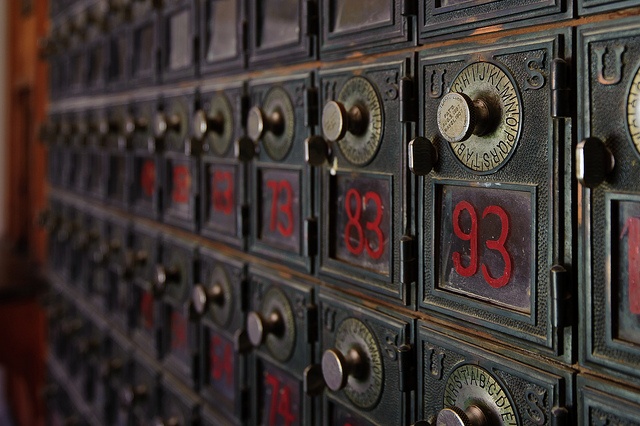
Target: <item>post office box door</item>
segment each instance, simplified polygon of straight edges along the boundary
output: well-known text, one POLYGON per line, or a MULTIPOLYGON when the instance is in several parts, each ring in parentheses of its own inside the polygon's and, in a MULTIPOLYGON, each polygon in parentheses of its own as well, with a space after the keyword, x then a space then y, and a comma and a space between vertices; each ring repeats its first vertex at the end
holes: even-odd
POLYGON ((211 74, 235 73, 245 68, 246 64, 246 55, 244 50, 243 41, 245 34, 245 2, 238 0, 203 0, 200 5, 199 15, 200 35, 200 69, 202 75, 211 74))
POLYGON ((590 376, 580 374, 577 379, 577 398, 578 424, 589 424, 596 425, 619 424, 637 425, 640 414, 640 403, 637 392, 629 388, 623 386, 619 386, 603 380, 590 376))
POLYGON ((347 68, 322 70, 319 74, 320 100, 322 115, 322 134, 320 141, 328 146, 332 153, 321 165, 321 189, 320 193, 321 213, 321 248, 320 269, 321 275, 357 286, 380 295, 407 303, 411 300, 409 282, 403 283, 402 263, 400 257, 401 241, 411 224, 406 215, 409 209, 407 175, 403 153, 410 136, 409 126, 401 122, 412 118, 404 116, 402 103, 406 97, 416 99, 410 89, 405 92, 401 87, 413 78, 412 64, 409 58, 403 57, 363 66, 359 64, 347 68))
POLYGON ((638 162, 640 157, 636 103, 639 90, 640 49, 636 46, 640 36, 640 27, 634 19, 582 27, 579 33, 579 67, 585 71, 584 78, 580 81, 578 103, 578 144, 576 150, 576 172, 582 193, 580 212, 583 219, 581 241, 584 258, 581 279, 581 293, 585 295, 581 308, 581 317, 583 345, 581 358, 586 363, 618 371, 621 378, 639 383, 636 365, 640 362, 640 311, 638 303, 639 276, 638 245, 640 238, 640 185, 638 162))
POLYGON ((192 0, 179 0, 164 6, 161 12, 161 55, 162 81, 172 81, 183 78, 194 77, 197 72, 197 47, 196 40, 198 36, 198 21, 196 11, 196 2, 192 0))
POLYGON ((140 353, 135 353, 130 376, 127 384, 120 389, 120 396, 122 409, 126 411, 135 424, 148 424, 156 417, 160 409, 160 372, 153 367, 150 360, 140 353))
POLYGON ((358 424, 407 424, 412 421, 410 409, 415 382, 410 370, 415 367, 414 334, 413 320, 384 310, 375 311, 364 307, 355 300, 328 291, 319 294, 321 353, 320 366, 325 386, 323 398, 323 424, 341 424, 349 419, 358 424))
POLYGON ((612 1, 596 0, 580 0, 577 2, 578 10, 578 14, 582 16, 589 15, 606 11, 625 8, 636 6, 639 4, 636 0, 616 0, 612 1))
POLYGON ((445 315, 474 329, 488 329, 500 332, 501 337, 558 356, 571 357, 570 340, 563 338, 572 334, 567 268, 572 258, 572 246, 564 243, 572 239, 573 219, 569 213, 572 203, 570 174, 567 169, 571 161, 569 121, 558 98, 568 100, 565 56, 570 51, 571 37, 564 32, 516 37, 486 46, 470 45, 448 53, 424 52, 420 59, 422 122, 423 138, 415 138, 410 149, 414 173, 423 175, 418 203, 421 259, 419 297, 422 309, 445 315), (456 116, 457 102, 462 99, 466 102, 487 103, 488 113, 481 126, 466 130, 455 127, 464 115, 456 116), (418 145, 437 151, 438 160, 431 172, 420 171, 418 167, 431 162, 432 157, 418 153, 418 145))
POLYGON ((156 418, 163 424, 173 424, 189 426, 196 426, 200 425, 200 404, 195 394, 190 390, 180 383, 165 377, 162 381, 161 398, 158 414, 156 418))
POLYGON ((158 79, 159 26, 159 15, 155 7, 151 1, 144 1, 142 2, 133 2, 131 11, 132 19, 130 26, 130 40, 129 45, 132 51, 129 61, 131 81, 130 85, 141 84, 154 84, 158 79))
POLYGON ((126 87, 128 82, 128 76, 130 75, 129 62, 131 53, 130 34, 130 27, 128 23, 129 18, 125 16, 126 12, 122 11, 117 18, 111 25, 111 30, 105 41, 106 64, 105 76, 107 87, 112 90, 120 90, 126 87))

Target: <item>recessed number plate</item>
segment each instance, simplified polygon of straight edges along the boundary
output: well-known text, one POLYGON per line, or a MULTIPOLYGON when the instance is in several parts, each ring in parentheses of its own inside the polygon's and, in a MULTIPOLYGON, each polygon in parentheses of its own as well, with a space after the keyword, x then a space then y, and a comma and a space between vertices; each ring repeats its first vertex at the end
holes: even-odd
POLYGON ((261 212, 259 228, 259 236, 262 241, 280 248, 298 253, 300 249, 300 176, 298 171, 276 170, 261 170, 261 177, 261 212))
POLYGON ((237 216, 236 203, 236 166, 214 165, 209 165, 207 169, 208 177, 207 186, 206 190, 209 198, 207 217, 207 225, 212 228, 220 232, 231 235, 236 235, 236 220, 237 216))
POLYGON ((232 402, 235 396, 235 358, 233 342, 232 342, 214 331, 210 331, 209 346, 209 375, 210 385, 218 392, 232 402))
POLYGON ((270 426, 291 425, 300 424, 301 401, 300 394, 300 383, 294 378, 290 376, 283 371, 270 365, 265 365, 263 372, 263 385, 262 422, 259 424, 265 424, 270 426))

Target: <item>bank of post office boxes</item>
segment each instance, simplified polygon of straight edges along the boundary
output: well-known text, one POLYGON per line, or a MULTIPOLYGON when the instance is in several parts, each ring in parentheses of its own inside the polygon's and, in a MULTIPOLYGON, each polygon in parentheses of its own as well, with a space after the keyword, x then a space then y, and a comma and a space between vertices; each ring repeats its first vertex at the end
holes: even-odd
POLYGON ((572 18, 574 7, 573 0, 564 0, 556 2, 541 1, 537 0, 523 3, 511 0, 503 1, 476 1, 462 2, 452 1, 434 2, 425 0, 419 2, 419 32, 420 42, 427 44, 435 37, 440 38, 460 37, 464 35, 469 35, 479 28, 496 25, 495 31, 505 28, 527 26, 564 19, 572 18))
POLYGON ((153 133, 153 121, 156 111, 156 102, 155 97, 138 97, 131 103, 129 115, 125 123, 125 132, 129 139, 130 155, 128 155, 128 173, 130 177, 129 188, 129 202, 130 210, 136 214, 148 217, 152 219, 159 219, 162 205, 163 184, 163 164, 160 146, 156 144, 153 133))
POLYGON ((422 76, 420 95, 422 120, 418 137, 409 146, 409 167, 419 177, 418 208, 420 236, 419 304, 421 309, 442 315, 473 330, 491 330, 493 335, 569 361, 574 357, 571 341, 575 312, 570 309, 577 299, 568 274, 573 257, 572 197, 570 165, 572 161, 568 71, 572 39, 567 31, 547 32, 543 34, 532 33, 488 45, 468 45, 449 51, 424 51, 420 58, 418 75, 422 76))
POLYGON ((275 272, 252 268, 250 272, 249 285, 249 312, 246 319, 246 334, 239 336, 239 345, 242 349, 247 343, 253 347, 249 361, 250 376, 253 384, 251 391, 251 420, 253 424, 311 424, 317 403, 316 398, 305 394, 303 384, 303 373, 306 367, 317 362, 316 358, 317 324, 317 308, 315 304, 313 287, 299 282, 286 275, 280 276, 275 272))
POLYGON ((311 74, 302 74, 263 80, 254 80, 249 83, 250 108, 247 114, 247 135, 236 142, 236 154, 241 161, 250 161, 249 174, 251 230, 249 243, 251 252, 285 263, 310 273, 316 247, 315 236, 316 220, 314 216, 312 188, 312 169, 304 163, 304 139, 312 133, 315 125, 315 91, 311 74))
POLYGON ((410 188, 404 154, 413 130, 411 121, 415 121, 410 110, 417 106, 410 58, 400 57, 381 62, 319 71, 319 83, 322 130, 305 142, 306 161, 320 169, 319 179, 321 212, 320 227, 320 276, 347 283, 388 298, 406 303, 414 303, 411 294, 413 279, 406 277, 404 257, 415 242, 411 234, 412 222, 408 213, 410 188))
POLYGON ((131 5, 131 19, 129 33, 131 54, 129 58, 130 75, 130 79, 129 83, 130 87, 142 85, 149 85, 157 82, 159 73, 159 64, 158 60, 159 56, 160 34, 158 21, 159 19, 156 4, 153 0, 145 0, 143 1, 134 1, 131 5))
POLYGON ((247 28, 245 20, 245 2, 238 0, 200 0, 198 13, 200 37, 199 50, 199 66, 201 75, 214 74, 223 74, 236 73, 246 67, 245 42, 247 28))
POLYGON ((197 73, 198 55, 197 47, 198 29, 199 24, 195 8, 197 0, 178 0, 170 2, 164 2, 160 12, 160 60, 162 73, 161 78, 163 82, 173 81, 178 79, 191 78, 195 77, 197 73))
POLYGON ((582 266, 580 277, 582 298, 581 303, 581 361, 594 368, 615 371, 623 380, 639 383, 638 365, 640 358, 640 259, 637 251, 640 244, 640 181, 639 177, 640 139, 640 123, 637 104, 640 91, 640 50, 638 46, 640 30, 637 20, 631 19, 584 27, 578 32, 579 50, 578 68, 585 71, 584 78, 579 81, 578 100, 578 143, 576 149, 576 172, 582 194, 582 202, 580 206, 582 266))
POLYGON ((322 59, 333 58, 339 55, 343 56, 352 52, 366 52, 396 49, 416 44, 417 11, 417 2, 402 0, 369 0, 357 3, 346 0, 320 0, 321 23, 320 54, 322 59))
POLYGON ((243 330, 248 297, 246 266, 241 262, 210 249, 199 248, 199 278, 192 291, 190 308, 194 317, 198 319, 200 338, 200 354, 198 374, 200 393, 209 405, 213 406, 232 423, 241 424, 249 409, 247 405, 248 399, 246 356, 236 350, 237 335, 243 330))
POLYGON ((119 391, 120 405, 120 417, 129 419, 127 424, 141 425, 151 424, 158 414, 160 409, 160 387, 161 373, 144 354, 136 351, 133 354, 131 368, 129 376, 119 391))
POLYGON ((195 384, 194 374, 196 369, 198 343, 196 326, 189 318, 189 302, 194 282, 195 264, 198 255, 195 243, 173 237, 164 237, 162 241, 162 248, 160 256, 160 262, 155 266, 156 274, 154 285, 154 292, 161 306, 161 345, 164 366, 172 371, 183 380, 191 385, 195 384))
POLYGON ((161 352, 159 335, 161 322, 160 313, 160 304, 155 301, 154 285, 156 277, 156 266, 160 260, 159 232, 152 228, 136 223, 133 228, 133 233, 131 245, 131 249, 127 254, 127 267, 131 270, 132 280, 132 301, 131 305, 132 325, 132 338, 139 343, 142 348, 156 356, 160 356, 161 352))
POLYGON ((173 91, 165 91, 155 114, 153 124, 153 130, 156 141, 156 148, 161 147, 163 151, 164 161, 163 187, 165 191, 163 198, 163 218, 164 222, 192 231, 196 231, 198 225, 199 181, 199 164, 200 146, 192 140, 190 124, 195 104, 195 91, 182 89, 173 91))
POLYGON ((637 391, 624 385, 615 384, 597 377, 580 374, 577 379, 577 418, 578 424, 603 425, 637 425, 640 414, 640 402, 637 391))
POLYGON ((168 377, 164 376, 161 381, 159 407, 155 419, 155 424, 168 425, 201 426, 200 401, 190 388, 187 388, 183 384, 168 377))
POLYGON ((126 208, 129 195, 129 182, 127 170, 127 159, 129 143, 125 128, 126 122, 129 113, 127 103, 107 106, 106 115, 104 119, 102 132, 104 136, 104 148, 107 158, 106 195, 109 203, 120 208, 126 208))
POLYGON ((248 62, 250 68, 294 63, 314 59, 317 55, 317 10, 318 6, 316 0, 258 0, 248 3, 248 21, 249 25, 248 62))
POLYGON ((343 295, 326 290, 319 293, 320 331, 320 348, 322 355, 319 363, 306 371, 306 389, 319 391, 323 388, 322 425, 334 425, 409 424, 413 419, 414 401, 416 386, 416 362, 415 331, 413 319, 386 309, 371 309, 363 306, 355 299, 349 299, 343 295))
POLYGON ((200 226, 201 234, 211 239, 224 242, 235 247, 244 248, 246 244, 246 237, 249 227, 249 206, 247 200, 247 164, 237 160, 234 151, 234 142, 243 136, 246 107, 245 85, 241 83, 230 85, 201 86, 199 106, 194 114, 192 122, 192 133, 202 152, 201 167, 201 222, 200 226))
POLYGON ((490 345, 480 335, 466 341, 454 334, 448 334, 447 328, 420 322, 418 337, 418 364, 422 385, 419 390, 419 418, 426 424, 503 424, 508 425, 531 424, 545 425, 562 424, 576 424, 573 383, 573 371, 554 363, 548 363, 526 355, 514 353, 512 349, 490 345))

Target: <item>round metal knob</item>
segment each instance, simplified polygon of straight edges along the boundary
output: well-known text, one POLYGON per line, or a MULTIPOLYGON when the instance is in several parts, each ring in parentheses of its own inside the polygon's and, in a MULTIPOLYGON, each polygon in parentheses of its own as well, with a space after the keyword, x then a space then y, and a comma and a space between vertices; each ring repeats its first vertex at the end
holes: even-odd
POLYGON ((161 138, 165 136, 168 131, 179 131, 181 124, 179 115, 175 114, 166 114, 160 111, 155 114, 153 125, 153 132, 156 138, 161 138))
POLYGON ((129 115, 125 117, 123 125, 124 134, 128 137, 131 137, 136 131, 145 130, 148 126, 147 121, 143 118, 136 118, 129 115))
POLYGON ((132 407, 146 398, 148 394, 148 390, 146 385, 143 384, 135 386, 128 386, 124 388, 121 392, 121 402, 124 407, 128 408, 132 407))
POLYGON ((276 135, 279 135, 283 133, 285 127, 284 118, 282 112, 279 108, 275 108, 269 116, 266 115, 261 108, 254 106, 249 110, 247 120, 247 133, 250 138, 255 141, 259 140, 263 136, 265 132, 270 132, 276 135))
POLYGON ((463 141, 467 139, 473 134, 480 136, 484 135, 490 130, 492 119, 489 107, 485 101, 481 99, 472 100, 470 97, 463 93, 450 92, 443 97, 438 107, 437 114, 437 122, 439 130, 444 139, 452 143, 463 141))
POLYGON ((224 119, 222 115, 218 114, 214 117, 208 117, 204 110, 199 110, 194 114, 193 121, 193 129, 192 129, 194 137, 198 140, 202 140, 208 132, 214 132, 220 134, 222 134, 224 130, 224 119))
POLYGON ((247 317, 247 334, 252 345, 256 347, 261 345, 264 341, 267 335, 272 334, 280 337, 284 332, 284 322, 281 313, 274 310, 269 315, 267 318, 263 318, 258 312, 250 312, 247 317))
POLYGON ((472 405, 463 411, 460 407, 454 406, 445 408, 440 411, 437 416, 437 426, 484 426, 488 425, 488 421, 482 410, 478 406, 472 405))
POLYGON ((195 312, 201 315, 205 314, 210 302, 220 306, 224 304, 225 298, 222 285, 218 283, 214 283, 212 287, 208 289, 203 284, 196 284, 192 292, 192 302, 195 312))
POLYGON ((430 172, 438 161, 438 154, 437 150, 431 141, 423 137, 418 137, 409 142, 409 167, 412 172, 413 173, 418 176, 424 176, 430 173, 430 172))
POLYGON ((589 137, 579 143, 576 148, 576 175, 579 182, 584 186, 588 188, 593 188, 599 185, 605 181, 606 177, 613 169, 615 165, 615 158, 611 152, 599 138, 589 137))
POLYGON ((360 135, 364 133, 369 123, 367 112, 361 107, 357 105, 353 105, 348 111, 342 103, 335 101, 329 101, 324 106, 322 114, 322 125, 323 133, 329 141, 337 141, 343 138, 349 132, 355 135, 360 135))
POLYGON ((180 281, 180 270, 174 267, 168 268, 161 264, 157 264, 156 267, 156 277, 155 284, 156 290, 160 293, 164 291, 169 283, 174 283, 180 281))
POLYGON ((113 357, 101 364, 100 369, 100 375, 102 379, 108 379, 113 377, 119 373, 123 370, 124 364, 123 360, 117 357, 113 357))
POLYGON ((320 166, 324 164, 329 158, 331 154, 331 150, 329 144, 323 137, 319 136, 311 136, 305 140, 305 160, 309 165, 314 166, 320 166))
POLYGON ((321 359, 322 373, 327 387, 333 391, 337 391, 344 388, 347 384, 349 376, 360 378, 366 374, 366 366, 362 356, 356 348, 352 348, 345 354, 335 349, 330 349, 325 351, 321 359))

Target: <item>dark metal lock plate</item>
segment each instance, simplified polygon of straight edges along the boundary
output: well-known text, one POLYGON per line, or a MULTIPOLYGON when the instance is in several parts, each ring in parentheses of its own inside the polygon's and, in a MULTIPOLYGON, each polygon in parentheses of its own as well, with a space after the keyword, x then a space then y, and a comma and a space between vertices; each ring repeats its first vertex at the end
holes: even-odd
MULTIPOLYGON (((585 314, 585 327, 581 336, 586 343, 580 359, 587 364, 610 370, 627 381, 640 382, 636 366, 640 360, 640 308, 638 302, 640 275, 638 252, 640 237, 640 182, 638 171, 639 151, 636 143, 638 130, 636 106, 638 87, 638 70, 640 66, 640 27, 634 18, 614 22, 585 26, 579 32, 579 69, 585 70, 584 78, 579 82, 578 99, 578 140, 590 138, 604 146, 600 155, 612 159, 613 168, 606 171, 590 190, 582 186, 582 203, 580 207, 585 235, 581 241, 585 259, 583 266, 584 286, 580 289, 586 296, 581 307, 585 314)), ((584 165, 585 178, 595 171, 590 152, 578 150, 576 162, 584 165)))
POLYGON ((567 83, 551 71, 553 58, 563 58, 571 42, 567 33, 559 32, 542 38, 535 35, 518 36, 490 46, 466 46, 448 53, 423 52, 418 73, 421 77, 420 104, 423 108, 421 123, 425 138, 432 139, 439 158, 433 170, 420 181, 419 221, 421 266, 419 297, 421 307, 431 312, 438 312, 472 327, 496 330, 519 345, 531 345, 553 355, 569 355, 568 340, 558 335, 568 323, 549 319, 563 316, 569 304, 551 297, 564 292, 561 279, 553 281, 550 272, 556 262, 571 262, 571 248, 563 244, 572 234, 571 215, 567 214, 571 206, 570 173, 555 166, 571 156, 570 134, 566 121, 551 118, 553 88, 565 87, 567 83), (442 134, 449 136, 463 134, 462 140, 450 142, 442 134), (470 130, 452 131, 456 125, 470 130))
POLYGON ((436 330, 422 324, 419 330, 419 341, 418 366, 422 384, 419 388, 419 419, 430 421, 436 420, 445 424, 456 424, 459 419, 477 421, 484 418, 485 423, 468 423, 473 424, 505 424, 510 425, 533 424, 553 424, 567 420, 567 407, 571 406, 573 399, 571 370, 558 367, 554 364, 548 364, 492 345, 481 339, 465 338, 464 342, 457 335, 440 328, 436 330))

